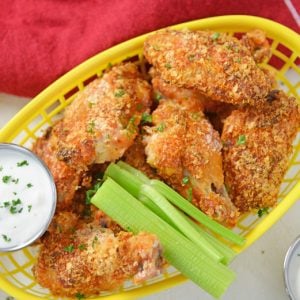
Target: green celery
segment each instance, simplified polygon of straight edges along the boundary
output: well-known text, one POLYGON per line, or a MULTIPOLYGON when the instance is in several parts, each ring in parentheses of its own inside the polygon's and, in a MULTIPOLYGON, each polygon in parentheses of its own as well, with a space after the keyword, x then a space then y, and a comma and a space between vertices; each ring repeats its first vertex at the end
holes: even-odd
POLYGON ((105 175, 110 177, 128 191, 135 197, 139 199, 142 197, 146 197, 150 199, 154 203, 171 219, 173 224, 187 237, 193 241, 196 244, 211 257, 217 261, 220 261, 224 258, 222 254, 218 251, 196 230, 182 217, 175 207, 170 204, 168 200, 153 188, 149 185, 143 184, 141 179, 130 173, 126 170, 119 167, 121 166, 114 164, 110 164, 105 173, 105 175))
POLYGON ((155 180, 151 180, 151 186, 160 193, 164 196, 172 203, 194 219, 202 224, 214 232, 218 234, 224 238, 236 244, 241 246, 245 243, 245 239, 222 225, 213 220, 184 198, 170 187, 161 181, 153 179, 155 180))
POLYGON ((193 281, 213 296, 219 298, 226 290, 235 278, 235 274, 229 269, 220 263, 216 262, 199 250, 199 247, 181 234, 175 229, 165 222, 124 189, 111 178, 107 178, 90 202, 103 211, 124 228, 130 228, 136 234, 141 231, 153 233, 157 235, 163 247, 166 260, 181 272, 185 276, 193 281))

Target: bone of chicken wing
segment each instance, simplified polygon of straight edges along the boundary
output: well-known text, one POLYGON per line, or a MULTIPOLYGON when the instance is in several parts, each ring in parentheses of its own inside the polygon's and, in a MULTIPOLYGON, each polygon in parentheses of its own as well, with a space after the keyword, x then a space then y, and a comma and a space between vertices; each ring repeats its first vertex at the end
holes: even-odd
POLYGON ((287 169, 289 156, 292 151, 292 143, 300 124, 300 115, 298 106, 295 99, 291 97, 287 97, 282 91, 273 90, 269 95, 265 104, 260 110, 254 107, 249 107, 233 111, 231 115, 225 120, 222 136, 223 144, 223 156, 225 181, 230 197, 238 208, 243 212, 248 211, 253 208, 271 207, 275 205, 279 190, 280 184, 287 169))
POLYGON ((115 235, 110 229, 104 229, 98 226, 88 224, 82 226, 73 233, 67 232, 63 232, 59 234, 49 234, 44 237, 38 258, 33 270, 34 275, 38 283, 42 286, 49 289, 54 295, 63 296, 74 296, 79 293, 86 296, 98 294, 102 291, 115 289, 120 287, 125 280, 133 278, 133 282, 138 283, 160 274, 163 264, 162 253, 162 249, 158 239, 155 235, 146 233, 140 233, 137 235, 123 231, 115 235))
POLYGON ((66 108, 63 119, 53 126, 53 130, 37 141, 33 149, 46 163, 53 174, 58 190, 58 209, 64 209, 69 207, 84 174, 92 164, 113 161, 121 157, 127 148, 131 146, 137 134, 137 128, 143 112, 147 111, 151 104, 150 85, 143 79, 136 66, 132 62, 114 67, 101 78, 95 80, 79 93, 70 106, 66 108))
POLYGON ((221 147, 222 147, 219 135, 205 118, 201 110, 201 102, 191 98, 189 99, 174 99, 170 100, 166 99, 162 100, 152 116, 154 127, 146 128, 149 135, 145 137, 147 161, 152 167, 156 168, 158 174, 172 186, 208 215, 220 222, 229 226, 235 226, 239 213, 226 194, 223 182, 221 147), (188 177, 188 181, 183 179, 188 177))
POLYGON ((247 104, 256 105, 263 102, 264 97, 266 96, 271 88, 271 84, 263 70, 259 68, 253 58, 249 49, 242 44, 239 40, 224 33, 220 33, 208 31, 183 31, 169 30, 167 31, 160 31, 148 37, 144 44, 144 53, 146 58, 153 66, 162 79, 173 85, 181 87, 196 89, 213 100, 221 101, 236 104, 247 104))

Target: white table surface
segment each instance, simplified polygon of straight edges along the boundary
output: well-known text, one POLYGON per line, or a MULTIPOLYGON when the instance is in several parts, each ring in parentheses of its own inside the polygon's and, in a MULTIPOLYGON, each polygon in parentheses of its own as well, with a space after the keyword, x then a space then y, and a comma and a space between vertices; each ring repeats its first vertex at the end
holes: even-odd
MULTIPOLYGON (((300 201, 298 201, 287 213, 284 217, 275 224, 266 234, 243 253, 238 256, 231 264, 232 269, 236 272, 237 276, 236 280, 227 291, 222 299, 227 300, 288 300, 285 290, 283 275, 283 263, 286 251, 291 243, 300 233, 300 201)), ((205 293, 192 282, 188 281, 186 283, 168 290, 142 298, 144 300, 212 300, 213 298, 205 293)), ((29 99, 3 94, 0 93, 0 128, 20 109, 29 101, 29 99)), ((0 300, 5 300, 7 295, 0 291, 0 300)))

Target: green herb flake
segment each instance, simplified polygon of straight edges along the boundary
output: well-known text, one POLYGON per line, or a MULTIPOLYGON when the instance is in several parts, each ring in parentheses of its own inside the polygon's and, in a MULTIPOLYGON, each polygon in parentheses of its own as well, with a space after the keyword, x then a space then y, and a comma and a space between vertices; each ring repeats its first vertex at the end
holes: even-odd
POLYGON ((3 166, 0 166, 0 173, 3 169, 3 166))
POLYGON ((154 94, 154 101, 157 103, 161 102, 160 101, 163 97, 160 93, 156 91, 154 94))
POLYGON ((12 181, 13 183, 18 184, 19 180, 19 178, 13 178, 12 181))
POLYGON ((11 202, 7 201, 3 203, 4 205, 4 207, 9 207, 10 205, 10 203, 11 202))
POLYGON ((84 244, 80 244, 78 247, 79 250, 82 251, 87 249, 87 246, 84 244))
POLYGON ((92 188, 86 191, 86 200, 85 202, 88 206, 91 202, 92 197, 96 194, 97 190, 101 187, 102 183, 103 183, 102 180, 99 180, 92 188))
POLYGON ((88 107, 90 108, 94 107, 92 106, 96 104, 90 101, 88 101, 88 107))
POLYGON ((246 136, 244 135, 240 135, 238 138, 237 142, 235 143, 238 145, 244 145, 246 142, 246 136))
POLYGON ((64 247, 64 251, 69 252, 67 253, 72 253, 74 250, 74 245, 70 244, 72 245, 67 245, 69 246, 64 247))
POLYGON ((26 186, 28 187, 26 188, 30 188, 34 186, 30 183, 29 182, 26 186))
POLYGON ((166 63, 165 66, 166 69, 171 69, 172 67, 170 63, 166 63))
POLYGON ((161 123, 156 127, 156 131, 161 132, 163 132, 166 127, 165 123, 161 122, 163 123, 161 123))
POLYGON ((11 237, 10 239, 7 235, 3 234, 2 233, 2 237, 5 242, 11 242, 11 237))
POLYGON ((99 237, 95 236, 92 243, 92 245, 93 249, 95 245, 98 240, 98 238, 99 237))
POLYGON ((152 121, 152 115, 146 112, 145 111, 142 115, 141 122, 143 124, 147 123, 151 123, 152 121))
POLYGON ((216 32, 212 34, 211 37, 214 41, 216 40, 220 37, 220 33, 218 32, 216 32))
POLYGON ((183 176, 182 182, 185 186, 188 182, 189 184, 189 177, 185 176, 184 178, 183 176))
POLYGON ((31 211, 32 207, 32 205, 28 205, 27 208, 29 213, 31 211))
POLYGON ((77 300, 80 300, 85 299, 85 295, 81 293, 76 293, 75 296, 77 300))
POLYGON ((3 176, 2 179, 3 183, 7 183, 6 184, 10 182, 11 182, 12 178, 11 176, 3 176))
POLYGON ((29 164, 27 160, 25 160, 17 163, 17 167, 28 166, 29 164))
POLYGON ((193 196, 193 192, 192 187, 190 187, 187 192, 187 200, 190 202, 192 202, 193 196))
POLYGON ((194 61, 196 56, 194 55, 196 54, 190 54, 192 55, 188 55, 188 59, 190 62, 194 61))
POLYGON ((125 91, 123 89, 119 89, 119 90, 115 92, 114 96, 118 98, 123 97, 121 96, 125 95, 125 91))
POLYGON ((95 125, 95 121, 90 121, 88 124, 87 128, 87 132, 90 133, 94 133, 95 125))
POLYGON ((260 218, 264 215, 268 214, 270 212, 268 210, 270 209, 267 207, 263 208, 260 208, 257 213, 259 218, 260 218))

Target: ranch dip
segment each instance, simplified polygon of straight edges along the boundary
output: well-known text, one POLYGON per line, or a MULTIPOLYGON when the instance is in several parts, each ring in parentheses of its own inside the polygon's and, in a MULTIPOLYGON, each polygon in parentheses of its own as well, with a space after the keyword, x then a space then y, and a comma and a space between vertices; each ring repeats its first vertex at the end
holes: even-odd
POLYGON ((53 179, 49 171, 42 161, 38 158, 30 151, 22 147, 12 144, 0 144, 0 251, 10 251, 22 248, 32 243, 45 232, 53 216, 56 205, 56 191, 53 179))

